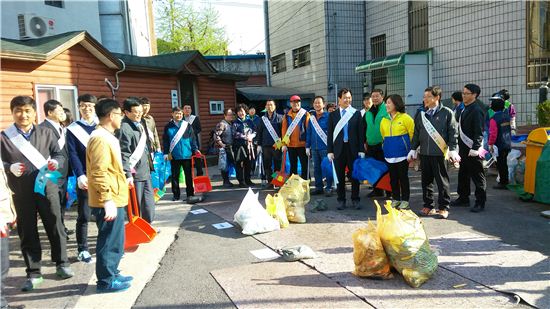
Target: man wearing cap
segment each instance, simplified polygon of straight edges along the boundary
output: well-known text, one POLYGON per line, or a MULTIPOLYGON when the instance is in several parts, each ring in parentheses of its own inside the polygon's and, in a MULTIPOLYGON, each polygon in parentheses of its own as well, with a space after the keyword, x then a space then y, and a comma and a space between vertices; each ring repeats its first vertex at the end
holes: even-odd
POLYGON ((459 131, 459 135, 458 142, 461 161, 458 177, 458 187, 457 192, 459 196, 456 200, 451 203, 452 206, 469 206, 470 184, 470 179, 474 182, 476 200, 471 212, 479 212, 484 210, 486 199, 486 177, 482 162, 485 152, 483 148, 483 132, 485 113, 477 102, 481 91, 480 87, 475 84, 466 84, 463 89, 463 95, 464 109, 460 112, 458 125, 459 131))
POLYGON ((282 141, 283 145, 282 150, 284 152, 288 151, 290 163, 291 171, 292 174, 297 174, 297 164, 299 158, 301 167, 301 179, 308 179, 308 160, 305 149, 306 143, 306 134, 310 115, 305 109, 301 108, 301 98, 297 95, 293 95, 290 99, 291 108, 282 119, 282 141))
MULTIPOLYGON (((351 106, 352 100, 352 91, 346 88, 342 88, 338 93, 338 102, 339 108, 330 114, 328 119, 327 154, 328 159, 333 163, 333 168, 338 178, 334 180, 337 184, 337 192, 338 210, 346 209, 345 184, 345 171, 346 165, 349 169, 349 173, 353 174, 353 162, 359 157, 364 158, 363 146, 365 141, 364 124, 361 113, 351 106)), ((351 195, 352 205, 353 209, 361 209, 359 194, 359 182, 352 178, 352 191, 351 195)))

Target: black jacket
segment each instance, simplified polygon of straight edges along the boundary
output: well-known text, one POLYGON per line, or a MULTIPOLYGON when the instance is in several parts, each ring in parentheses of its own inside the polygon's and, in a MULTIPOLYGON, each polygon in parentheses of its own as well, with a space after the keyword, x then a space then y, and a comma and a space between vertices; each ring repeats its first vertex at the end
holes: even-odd
MULTIPOLYGON (((348 141, 353 158, 357 156, 358 152, 364 152, 365 134, 365 124, 359 110, 357 110, 349 121, 348 124, 348 141)), ((330 113, 328 121, 327 149, 327 153, 334 153, 335 158, 342 156, 344 128, 342 129, 336 138, 336 139, 333 143, 333 134, 336 126, 341 117, 340 114, 340 107, 334 111, 330 113)))
MULTIPOLYGON (((263 119, 259 119, 258 125, 256 127, 257 134, 256 138, 257 140, 257 144, 263 146, 273 146, 275 142, 272 137, 264 123, 263 119)), ((280 139, 281 137, 282 115, 278 114, 279 113, 274 112, 270 120, 266 111, 265 117, 269 118, 269 121, 275 130, 280 139)))
POLYGON ((135 181, 142 181, 151 177, 149 172, 153 171, 152 160, 149 154, 146 143, 146 148, 140 159, 135 166, 135 174, 133 175, 130 168, 129 159, 139 142, 141 135, 140 131, 136 125, 131 120, 126 117, 124 117, 121 124, 121 127, 115 134, 120 143, 123 167, 127 178, 133 177, 135 181))
MULTIPOLYGON (((64 146, 60 150, 62 155, 63 155, 65 163, 63 165, 59 164, 58 170, 62 175, 63 176, 59 178, 59 185, 62 186, 66 180, 70 170, 68 149, 66 137, 65 138, 65 142, 64 146)), ((56 142, 58 142, 61 137, 60 132, 49 122, 46 120, 39 124, 39 127, 42 127, 49 130, 53 132, 55 137, 56 142)))
POLYGON ((463 133, 470 138, 473 142, 472 148, 468 147, 462 140, 459 133, 458 139, 459 153, 462 156, 467 155, 470 149, 478 150, 481 146, 483 141, 483 131, 484 123, 485 119, 483 111, 478 104, 473 103, 468 105, 463 109, 458 117, 460 121, 459 126, 463 133))
MULTIPOLYGON (((454 117, 454 113, 450 109, 439 104, 434 113, 431 117, 426 114, 426 117, 445 141, 450 151, 457 151, 457 124, 454 117)), ((414 120, 415 125, 414 129, 414 133, 411 144, 411 147, 414 151, 420 145, 420 155, 438 156, 442 156, 444 155, 440 149, 427 132, 422 120, 421 111, 425 111, 425 108, 417 111, 414 120)))

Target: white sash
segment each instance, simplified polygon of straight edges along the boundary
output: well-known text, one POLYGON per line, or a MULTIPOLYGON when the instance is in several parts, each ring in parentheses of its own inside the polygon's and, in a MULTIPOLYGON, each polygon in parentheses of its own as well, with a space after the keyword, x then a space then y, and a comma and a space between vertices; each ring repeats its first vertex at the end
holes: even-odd
POLYGON ((466 135, 461 129, 461 119, 462 113, 461 116, 459 118, 458 129, 459 127, 459 134, 461 139, 467 147, 468 146, 471 150, 473 146, 473 140, 466 135))
MULTIPOLYGON (((39 170, 48 163, 47 161, 41 153, 28 141, 18 132, 16 127, 13 124, 4 131, 6 135, 9 139, 22 154, 39 170)), ((37 130, 36 126, 34 129, 37 130)))
POLYGON ((177 144, 181 139, 189 123, 185 121, 182 121, 181 125, 178 130, 176 134, 172 139, 170 143, 169 153, 171 153, 177 144))
MULTIPOLYGON (((272 125, 267 116, 265 116, 265 115, 261 117, 264 124, 269 133, 272 138, 274 142, 278 140, 279 138, 279 137, 276 132, 272 125)), ((277 115, 273 115, 274 118, 277 115)))
POLYGON ((348 107, 344 116, 337 123, 333 133, 333 142, 335 141, 337 137, 340 132, 353 116, 355 114, 356 110, 356 109, 351 106, 349 107, 348 107))
POLYGON ((445 156, 447 149, 447 145, 445 141, 438 131, 437 131, 433 125, 427 118, 424 111, 421 111, 421 117, 423 125, 426 130, 428 134, 440 149, 445 156))
POLYGON ((191 115, 190 114, 189 119, 187 122, 192 125, 196 118, 196 117, 195 115, 191 115))
POLYGON ((135 150, 134 150, 129 159, 129 164, 131 169, 134 168, 137 163, 141 158, 145 150, 146 144, 146 135, 144 131, 140 130, 141 135, 135 150))
POLYGON ((306 110, 304 109, 300 109, 300 110, 296 116, 293 120, 288 128, 286 133, 285 136, 290 136, 295 128, 296 128, 298 124, 306 113, 306 110))
POLYGON ((326 146, 327 144, 327 136, 325 132, 323 131, 318 122, 315 115, 311 115, 310 119, 317 134, 321 139, 326 146))
POLYGON ((79 125, 75 122, 72 122, 67 128, 78 140, 82 145, 86 148, 90 138, 90 135, 85 131, 83 127, 79 125))

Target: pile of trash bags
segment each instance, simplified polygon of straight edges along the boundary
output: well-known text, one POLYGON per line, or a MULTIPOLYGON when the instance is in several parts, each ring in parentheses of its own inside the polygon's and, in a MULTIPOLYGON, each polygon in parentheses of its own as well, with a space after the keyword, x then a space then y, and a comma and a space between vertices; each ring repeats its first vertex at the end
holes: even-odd
POLYGON ((306 223, 305 210, 305 206, 310 200, 310 192, 309 185, 310 181, 302 179, 299 175, 293 174, 280 189, 278 193, 281 197, 284 203, 285 208, 288 221, 298 223, 306 223))
POLYGON ((234 217, 234 221, 241 226, 243 235, 251 235, 269 232, 280 229, 279 221, 270 216, 266 210, 260 203, 258 199, 259 193, 254 193, 250 187, 234 217))
POLYGON ((365 228, 358 230, 353 234, 355 271, 353 273, 358 276, 382 279, 391 279, 390 265, 401 273, 406 283, 415 288, 419 287, 429 279, 437 269, 437 257, 430 247, 429 242, 419 217, 410 210, 398 210, 391 207, 391 201, 383 205, 389 214, 382 215, 380 206, 376 201, 377 209, 377 226, 371 223, 365 228))

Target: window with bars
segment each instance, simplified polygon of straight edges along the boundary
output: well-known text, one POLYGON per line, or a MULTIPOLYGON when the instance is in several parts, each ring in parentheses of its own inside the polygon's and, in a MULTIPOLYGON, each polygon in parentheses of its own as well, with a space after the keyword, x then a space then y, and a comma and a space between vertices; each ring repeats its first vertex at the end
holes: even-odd
MULTIPOLYGON (((386 51, 386 35, 382 34, 371 38, 371 54, 372 59, 380 58, 387 56, 386 51)), ((373 70, 371 75, 372 81, 373 86, 379 85, 386 84, 387 76, 387 69, 383 69, 373 70)))
POLYGON ((307 45, 293 50, 292 54, 293 56, 293 68, 297 68, 309 65, 310 63, 310 45, 307 45))
POLYGON ((550 31, 547 30, 550 29, 550 0, 544 1, 529 1, 527 13, 527 73, 527 88, 539 88, 542 84, 542 78, 550 76, 550 31))
POLYGON ((412 51, 421 50, 429 48, 428 35, 428 1, 408 1, 408 22, 409 50, 412 51))
POLYGON ((45 3, 45 5, 54 6, 54 7, 63 8, 63 6, 64 8, 63 1, 48 1, 46 0, 45 3))
POLYGON ((276 74, 278 73, 285 72, 286 70, 286 60, 285 53, 282 53, 271 58, 271 62, 272 74, 276 74))

